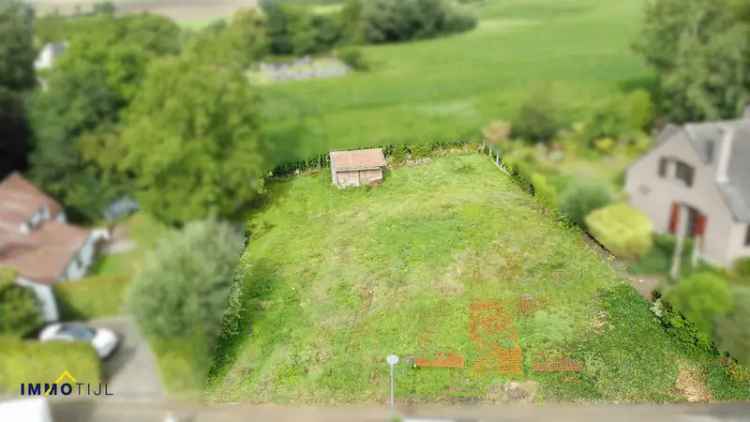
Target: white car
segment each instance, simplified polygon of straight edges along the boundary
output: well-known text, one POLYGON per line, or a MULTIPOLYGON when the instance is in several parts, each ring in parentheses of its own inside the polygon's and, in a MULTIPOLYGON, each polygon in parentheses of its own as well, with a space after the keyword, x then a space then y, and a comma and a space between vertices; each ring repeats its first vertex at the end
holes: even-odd
POLYGON ((110 356, 115 350, 119 342, 118 336, 111 330, 100 328, 94 328, 78 323, 54 323, 44 328, 39 335, 40 342, 57 341, 68 341, 72 342, 77 341, 89 343, 93 346, 100 358, 104 359, 110 356))

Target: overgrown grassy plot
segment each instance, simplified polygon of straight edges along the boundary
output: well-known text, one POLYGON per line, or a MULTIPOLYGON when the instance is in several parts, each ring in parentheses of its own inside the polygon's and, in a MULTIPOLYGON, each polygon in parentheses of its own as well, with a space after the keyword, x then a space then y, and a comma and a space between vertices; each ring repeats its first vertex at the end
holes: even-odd
POLYGON ((306 117, 312 132, 301 133, 303 146, 297 153, 303 157, 337 148, 396 143, 412 143, 455 140, 478 135, 481 128, 494 119, 511 117, 532 89, 543 89, 547 95, 556 97, 574 114, 586 113, 600 101, 650 76, 630 46, 638 32, 643 1, 547 0, 491 0, 476 8, 480 18, 479 28, 466 33, 417 42, 364 47, 363 52, 372 65, 371 71, 339 79, 296 82, 264 87, 270 101, 280 101, 284 106, 273 106, 272 119, 275 123, 298 118, 298 112, 306 117))
MULTIPOLYGON (((245 282, 244 317, 238 335, 220 347, 221 360, 214 373, 211 396, 220 401, 339 403, 384 401, 387 393, 386 354, 432 359, 444 354, 460 355, 467 361, 464 369, 398 367, 398 398, 410 401, 491 401, 505 381, 531 379, 541 383, 537 400, 669 401, 682 399, 673 387, 678 374, 677 357, 705 371, 722 371, 715 358, 685 349, 663 332, 644 301, 586 246, 580 235, 544 215, 535 202, 484 157, 470 155, 435 159, 431 164, 393 170, 382 187, 341 191, 332 187, 327 172, 274 183, 269 203, 250 219, 251 240, 240 267, 245 282), (486 335, 490 348, 472 338, 472 306, 495 303, 487 308, 498 309, 490 325, 505 321, 508 335, 486 335), (523 357, 520 374, 508 371, 500 363, 477 367, 477 363, 492 354, 496 347, 506 350, 520 348, 523 357), (581 372, 535 372, 542 356, 553 362, 575 361, 581 372)), ((710 388, 738 387, 725 377, 710 388)))

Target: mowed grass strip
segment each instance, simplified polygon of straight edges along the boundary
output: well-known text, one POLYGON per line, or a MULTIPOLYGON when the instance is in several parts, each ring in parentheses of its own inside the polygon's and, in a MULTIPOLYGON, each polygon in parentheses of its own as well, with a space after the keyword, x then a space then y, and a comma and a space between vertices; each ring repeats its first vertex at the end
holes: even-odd
MULTIPOLYGON (((383 186, 340 191, 331 185, 328 171, 271 184, 270 201, 250 219, 251 240, 242 261, 245 313, 240 335, 225 343, 209 394, 216 400, 289 403, 381 403, 387 398, 388 372, 384 359, 391 352, 403 357, 434 359, 445 353, 465 358, 465 368, 412 368, 403 363, 397 367, 397 395, 400 400, 420 402, 493 401, 505 381, 530 379, 541 383, 536 400, 681 401, 673 387, 679 371, 674 359, 687 353, 663 332, 645 301, 585 244, 579 232, 561 226, 483 156, 469 155, 434 159, 431 164, 389 171, 383 186), (488 345, 472 339, 472 326, 470 306, 483 303, 502 310, 492 317, 513 324, 497 337, 483 328, 488 345), (478 365, 495 346, 508 350, 520 346, 523 358, 521 374, 504 373, 478 365), (538 373, 532 369, 541 357, 570 359, 583 367, 582 372, 538 373)), ((701 365, 714 360, 698 353, 687 359, 701 365)))
POLYGON ((303 117, 310 128, 300 135, 300 142, 290 146, 290 154, 303 157, 333 149, 396 143, 414 143, 457 140, 479 135, 479 130, 494 119, 510 119, 532 90, 542 90, 564 106, 573 119, 590 111, 600 102, 641 84, 651 75, 632 48, 640 26, 644 1, 590 0, 490 0, 475 8, 480 20, 477 29, 465 33, 416 42, 362 47, 363 53, 372 66, 372 71, 326 80, 313 80, 276 84, 262 88, 270 104, 266 107, 271 123, 281 125, 303 117))

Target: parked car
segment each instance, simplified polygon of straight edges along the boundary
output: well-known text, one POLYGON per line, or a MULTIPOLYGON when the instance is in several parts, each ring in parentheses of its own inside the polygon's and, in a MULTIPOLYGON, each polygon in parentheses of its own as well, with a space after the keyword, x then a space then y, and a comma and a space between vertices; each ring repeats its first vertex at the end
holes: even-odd
POLYGON ((93 346, 100 358, 104 359, 112 355, 119 343, 119 338, 113 331, 101 328, 93 328, 80 323, 54 323, 44 328, 39 335, 39 340, 43 342, 54 341, 74 341, 87 342, 93 346))

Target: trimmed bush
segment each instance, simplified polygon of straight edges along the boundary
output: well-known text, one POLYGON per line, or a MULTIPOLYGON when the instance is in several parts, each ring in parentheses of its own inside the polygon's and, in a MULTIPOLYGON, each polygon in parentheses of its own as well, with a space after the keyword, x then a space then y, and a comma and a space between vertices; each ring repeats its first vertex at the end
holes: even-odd
POLYGON ((15 272, 7 269, 0 269, 0 335, 7 335, 23 337, 29 334, 41 326, 43 322, 43 318, 40 305, 35 294, 31 289, 15 284, 15 272))
POLYGON ((123 309, 126 290, 129 284, 129 276, 101 276, 87 278, 77 281, 71 281, 55 284, 54 290, 60 309, 62 320, 83 320, 120 314, 123 309))
POLYGON ((2 359, 0 359, 0 391, 17 394, 21 383, 52 383, 63 371, 67 370, 81 383, 98 383, 101 379, 101 373, 100 360, 95 351, 90 345, 83 343, 55 342, 42 343, 35 341, 25 341, 11 337, 0 337, 0 350, 2 350, 2 359))
POLYGON ((584 219, 590 233, 614 255, 622 258, 637 259, 649 252, 653 246, 652 234, 653 226, 649 218, 639 211, 625 204, 616 204, 593 212, 584 219))
POLYGON ((591 212, 604 207, 610 204, 612 200, 610 193, 607 187, 601 184, 587 183, 581 183, 577 182, 572 184, 563 194, 560 201, 560 211, 563 217, 573 224, 585 229, 585 219, 591 212))

